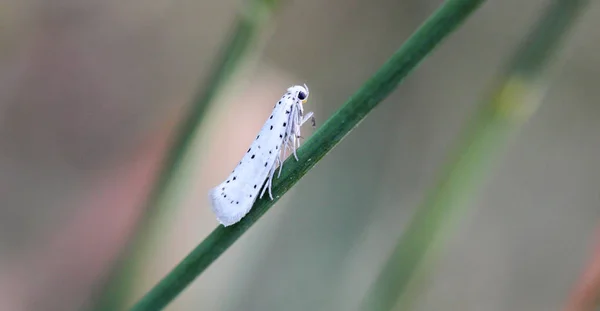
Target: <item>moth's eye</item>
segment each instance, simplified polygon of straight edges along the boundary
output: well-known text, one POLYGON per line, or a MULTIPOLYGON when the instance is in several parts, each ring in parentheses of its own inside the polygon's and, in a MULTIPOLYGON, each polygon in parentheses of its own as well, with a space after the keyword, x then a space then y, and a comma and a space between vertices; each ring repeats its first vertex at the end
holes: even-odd
POLYGON ((307 96, 305 92, 301 91, 298 94, 298 98, 301 100, 305 100, 307 96))

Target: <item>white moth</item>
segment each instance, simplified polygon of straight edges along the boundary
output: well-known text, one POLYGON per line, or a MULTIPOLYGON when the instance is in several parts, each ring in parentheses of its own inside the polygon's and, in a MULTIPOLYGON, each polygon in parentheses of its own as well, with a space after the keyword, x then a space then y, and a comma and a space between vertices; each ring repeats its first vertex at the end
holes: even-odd
POLYGON ((297 161, 296 148, 300 147, 301 127, 309 118, 315 127, 315 120, 311 111, 304 115, 303 105, 307 100, 309 93, 307 86, 296 86, 288 87, 287 91, 275 105, 272 113, 258 134, 245 155, 227 179, 209 191, 209 198, 212 210, 215 214, 218 221, 225 226, 229 226, 238 222, 248 213, 258 197, 262 198, 267 190, 272 201, 272 182, 277 166, 280 174, 287 150, 292 150, 297 161))

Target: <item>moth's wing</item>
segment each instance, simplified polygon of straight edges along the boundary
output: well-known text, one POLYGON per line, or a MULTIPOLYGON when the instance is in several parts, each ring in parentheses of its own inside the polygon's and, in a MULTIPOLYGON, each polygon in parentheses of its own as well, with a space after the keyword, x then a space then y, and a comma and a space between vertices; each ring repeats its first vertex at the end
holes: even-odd
POLYGON ((276 105, 271 115, 238 165, 224 182, 209 191, 209 198, 212 209, 220 223, 226 226, 236 223, 249 212, 275 163, 279 154, 288 119, 285 111, 289 111, 291 103, 283 98, 276 105))
POLYGON ((236 223, 249 212, 258 196, 277 158, 280 149, 274 147, 279 141, 279 132, 275 132, 275 136, 264 133, 254 141, 248 151, 235 169, 224 182, 209 191, 209 198, 211 203, 211 207, 219 222, 226 226, 236 223))
POLYGON ((259 189, 250 193, 244 191, 235 186, 229 187, 225 193, 221 184, 209 191, 209 199, 211 204, 211 208, 218 221, 225 226, 229 226, 238 222, 249 212, 257 197, 257 193, 259 189), (251 193, 255 194, 250 197, 251 193))

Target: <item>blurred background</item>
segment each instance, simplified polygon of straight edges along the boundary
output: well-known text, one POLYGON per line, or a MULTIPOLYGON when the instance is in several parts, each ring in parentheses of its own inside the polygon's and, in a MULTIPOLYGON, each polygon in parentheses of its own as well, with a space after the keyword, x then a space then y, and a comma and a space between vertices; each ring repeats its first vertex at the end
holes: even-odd
MULTIPOLYGON (((0 4, 0 310, 85 310, 91 308, 107 283, 115 265, 144 214, 144 204, 168 147, 168 140, 199 85, 203 84, 242 6, 242 1, 149 0, 139 1, 4 0, 0 4)), ((415 209, 433 183, 448 150, 507 61, 548 4, 548 0, 488 1, 439 47, 393 93, 178 298, 166 310, 354 310, 390 254, 415 209)), ((555 310, 563 306, 588 259, 600 217, 600 107, 597 102, 600 67, 600 5, 593 0, 565 40, 565 47, 556 62, 543 105, 510 143, 467 214, 462 217, 415 296, 414 310, 555 310)), ((248 61, 208 110, 194 144, 194 162, 186 169, 179 195, 163 214, 153 230, 156 236, 132 279, 132 292, 127 295, 127 305, 136 301, 218 225, 206 201, 208 189, 221 182, 242 156, 276 101, 289 85, 307 83, 311 94, 305 109, 315 112, 318 127, 356 91, 443 1, 439 0, 307 0, 286 2, 279 8, 248 61)), ((312 129, 306 126, 303 136, 309 137, 312 129)))

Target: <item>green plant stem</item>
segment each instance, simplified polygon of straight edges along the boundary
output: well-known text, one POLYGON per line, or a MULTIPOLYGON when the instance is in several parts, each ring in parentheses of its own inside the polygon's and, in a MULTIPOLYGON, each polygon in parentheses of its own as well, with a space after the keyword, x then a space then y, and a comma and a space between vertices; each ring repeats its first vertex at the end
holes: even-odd
POLYGON ((390 257, 364 299, 361 310, 367 311, 388 311, 397 306, 407 309, 411 299, 407 294, 410 290, 410 286, 420 273, 424 273, 424 268, 447 237, 453 225, 467 209, 470 202, 489 173, 500 153, 524 122, 533 114, 541 102, 544 85, 544 74, 552 57, 557 53, 560 42, 582 8, 590 0, 555 0, 537 24, 529 37, 516 52, 506 71, 498 80, 497 86, 489 99, 485 100, 480 110, 462 135, 447 164, 442 171, 439 181, 419 207, 390 257))
POLYGON ((145 255, 139 250, 152 239, 151 229, 156 227, 152 225, 165 205, 174 180, 185 162, 185 157, 196 135, 200 124, 209 106, 251 50, 253 45, 274 11, 279 7, 281 0, 249 0, 235 24, 231 36, 222 49, 206 84, 195 97, 187 112, 183 115, 184 119, 180 122, 155 184, 146 202, 146 208, 144 216, 138 225, 138 229, 135 238, 130 242, 130 246, 122 257, 125 261, 115 270, 103 296, 99 301, 96 310, 120 310, 123 299, 131 285, 133 272, 137 261, 145 255))
POLYGON ((445 38, 457 28, 485 0, 448 0, 433 14, 425 22, 385 64, 328 120, 314 134, 297 152, 299 161, 292 157, 285 161, 284 168, 280 178, 274 180, 273 185, 275 200, 261 199, 256 201, 250 213, 238 223, 227 228, 219 226, 163 279, 133 306, 132 311, 160 310, 172 300, 213 262, 247 230, 268 210, 275 204, 282 195, 286 192, 355 127, 365 118, 367 114, 392 92, 405 77, 445 38))

